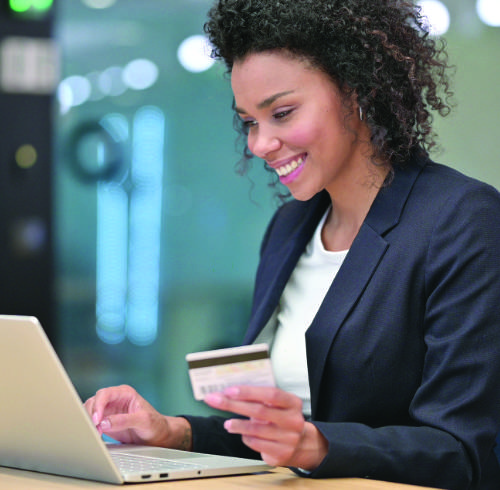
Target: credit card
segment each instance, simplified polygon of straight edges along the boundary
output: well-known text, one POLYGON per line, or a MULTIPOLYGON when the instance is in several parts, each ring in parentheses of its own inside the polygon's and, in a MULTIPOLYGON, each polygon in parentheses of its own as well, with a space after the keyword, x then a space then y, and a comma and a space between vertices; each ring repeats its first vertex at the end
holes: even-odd
POLYGON ((189 369, 189 375, 195 400, 203 400, 205 396, 211 393, 223 391, 227 387, 238 385, 267 386, 275 386, 275 381, 269 356, 268 344, 257 344, 252 345, 186 354, 186 359, 189 369))

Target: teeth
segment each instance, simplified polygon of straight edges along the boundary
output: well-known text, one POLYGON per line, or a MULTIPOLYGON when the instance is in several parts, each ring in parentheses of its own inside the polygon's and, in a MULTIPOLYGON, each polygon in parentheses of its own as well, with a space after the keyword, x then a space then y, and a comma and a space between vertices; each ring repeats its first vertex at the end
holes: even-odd
POLYGON ((297 168, 303 163, 303 158, 301 157, 297 160, 295 160, 288 164, 280 167, 275 170, 280 177, 289 175, 292 172, 297 168))

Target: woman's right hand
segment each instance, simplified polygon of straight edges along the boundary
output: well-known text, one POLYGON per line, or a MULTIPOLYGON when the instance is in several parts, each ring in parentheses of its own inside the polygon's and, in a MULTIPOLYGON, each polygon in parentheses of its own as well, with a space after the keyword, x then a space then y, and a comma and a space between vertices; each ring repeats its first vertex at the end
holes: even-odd
POLYGON ((123 385, 99 390, 95 395, 87 400, 84 405, 99 433, 107 435, 120 442, 130 444, 140 444, 190 450, 192 445, 192 436, 190 424, 187 420, 181 417, 169 417, 161 414, 156 410, 130 386, 123 385))

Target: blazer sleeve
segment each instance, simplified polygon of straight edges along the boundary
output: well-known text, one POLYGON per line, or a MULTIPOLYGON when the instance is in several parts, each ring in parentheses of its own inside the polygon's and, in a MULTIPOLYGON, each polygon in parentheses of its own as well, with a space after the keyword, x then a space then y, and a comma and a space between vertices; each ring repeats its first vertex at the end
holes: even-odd
MULTIPOLYGON (((497 192, 488 186, 469 183, 447 200, 435 215, 423 269, 425 308, 421 330, 426 349, 421 380, 408 409, 412 424, 373 427, 354 422, 312 421, 329 441, 329 452, 320 466, 308 476, 315 477, 367 477, 457 490, 500 488, 500 469, 493 449, 500 426, 500 200, 497 192)), ((334 397, 335 387, 329 387, 334 397)), ((394 367, 405 370, 405 365, 394 367)), ((395 397, 398 387, 394 386, 395 397)))
POLYGON ((241 436, 234 434, 230 434, 224 429, 223 425, 227 417, 219 416, 193 416, 183 415, 189 422, 192 428, 193 440, 193 451, 212 454, 233 456, 251 459, 261 459, 260 454, 252 450, 242 442, 241 436))

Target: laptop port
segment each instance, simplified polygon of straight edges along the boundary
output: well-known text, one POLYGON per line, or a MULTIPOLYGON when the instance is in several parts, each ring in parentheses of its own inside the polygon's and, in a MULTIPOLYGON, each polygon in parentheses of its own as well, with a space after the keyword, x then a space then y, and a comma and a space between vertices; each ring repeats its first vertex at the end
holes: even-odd
POLYGON ((160 473, 159 476, 161 478, 168 478, 169 474, 167 473, 160 473))
POLYGON ((144 474, 146 475, 142 475, 141 478, 143 479, 147 479, 151 478, 151 474, 144 474))

